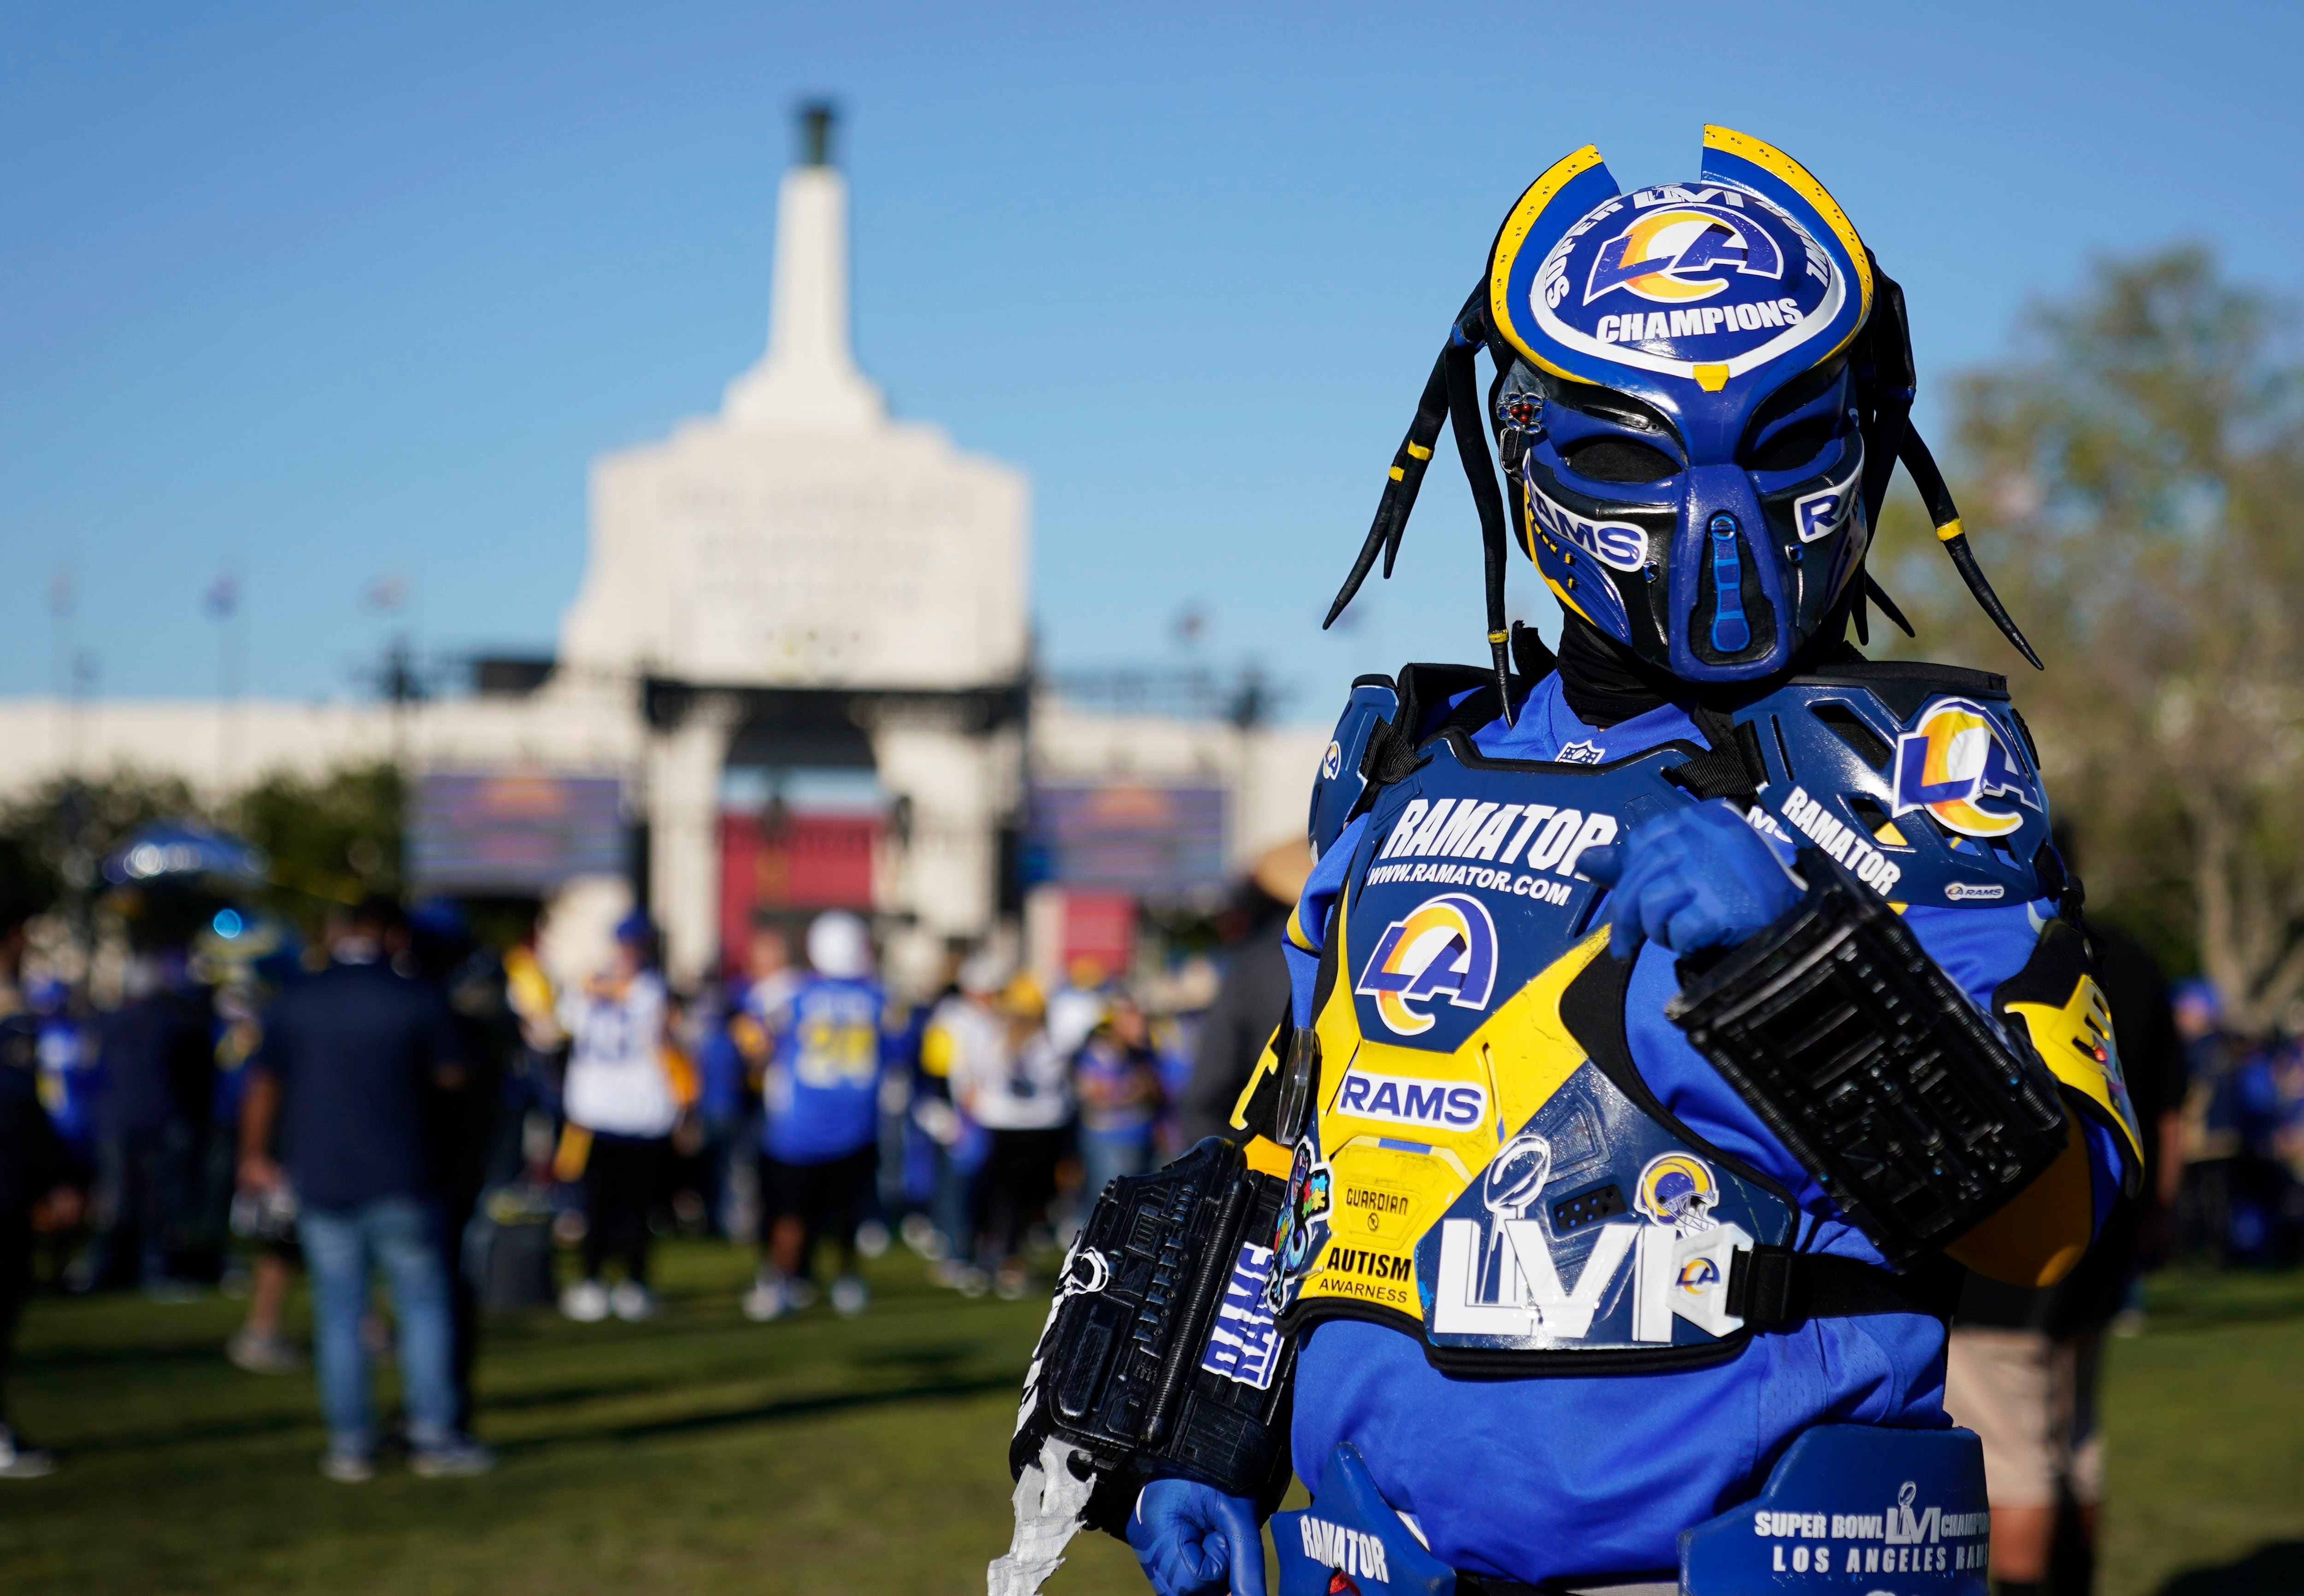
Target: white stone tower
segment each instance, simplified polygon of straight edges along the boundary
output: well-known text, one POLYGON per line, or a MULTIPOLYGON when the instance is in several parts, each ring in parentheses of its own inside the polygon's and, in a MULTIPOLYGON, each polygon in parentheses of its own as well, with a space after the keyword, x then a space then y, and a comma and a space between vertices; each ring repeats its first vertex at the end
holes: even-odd
POLYGON ((717 790, 729 736, 739 723, 838 708, 870 736, 883 789, 908 801, 909 829, 890 840, 875 874, 877 907, 928 946, 943 935, 979 935, 993 918, 996 830, 1021 780, 1021 731, 987 705, 1017 701, 1027 659, 1028 486, 1013 468, 960 451, 934 426, 889 420, 881 392, 856 368, 850 336, 846 182, 830 160, 830 112, 818 106, 804 114, 803 160, 784 175, 779 197, 768 347, 761 362, 729 384, 719 415, 682 423, 667 440, 603 456, 592 467, 590 554, 580 591, 563 623, 560 678, 568 685, 651 682, 650 899, 665 928, 675 976, 701 972, 717 945, 717 790))

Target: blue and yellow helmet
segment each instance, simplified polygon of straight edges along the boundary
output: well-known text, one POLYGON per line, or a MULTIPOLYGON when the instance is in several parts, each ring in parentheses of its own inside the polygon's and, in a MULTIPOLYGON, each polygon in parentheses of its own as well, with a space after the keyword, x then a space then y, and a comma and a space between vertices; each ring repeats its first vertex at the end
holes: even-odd
POLYGON ((1800 164, 1756 138, 1707 126, 1699 179, 1622 193, 1591 146, 1555 163, 1521 195, 1497 233, 1486 274, 1453 325, 1360 558, 1329 616, 1340 615, 1382 550, 1387 576, 1441 423, 1450 421, 1480 510, 1488 558, 1489 642, 1510 702, 1502 583, 1508 540, 1520 544, 1562 604, 1648 665, 1690 682, 1734 683, 1782 673, 1816 640, 1836 641, 1850 621, 1866 636, 1868 598, 1904 623, 1864 566, 1893 465, 1904 460, 1969 587, 2028 658, 2031 652, 1981 578, 1941 477, 1909 423, 1914 378, 1902 299, 1838 203, 1800 164), (1500 443, 1510 510, 1497 490, 1483 422, 1500 443), (1484 402, 1476 385, 1474 355, 1487 349, 1495 369, 1484 402))

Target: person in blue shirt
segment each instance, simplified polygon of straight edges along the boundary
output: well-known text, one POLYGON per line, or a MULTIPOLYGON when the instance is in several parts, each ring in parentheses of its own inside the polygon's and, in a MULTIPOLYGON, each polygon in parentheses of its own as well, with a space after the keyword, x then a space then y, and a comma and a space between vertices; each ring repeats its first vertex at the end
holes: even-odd
POLYGON ((856 1235, 877 1168, 882 1074, 889 1052, 883 1026, 888 999, 876 975, 868 932, 860 916, 831 910, 811 923, 807 938, 809 975, 773 993, 771 1006, 755 1017, 770 1040, 762 1132, 764 1205, 769 1219, 761 1270, 742 1304, 748 1316, 759 1322, 779 1318, 812 1300, 811 1271, 817 1241, 829 1238, 839 1250, 840 1266, 829 1294, 836 1313, 853 1317, 867 1307, 869 1294, 857 1267, 856 1235))
POLYGON ((1084 1190, 1091 1199, 1116 1178, 1141 1173, 1152 1167, 1155 1124, 1165 1104, 1159 1056, 1152 1046, 1148 1019, 1131 995, 1122 991, 1110 997, 1105 1013, 1072 1057, 1073 1086, 1079 1107, 1080 1146, 1084 1167, 1084 1190))
POLYGON ((414 1473, 424 1477, 467 1476, 493 1467, 494 1454, 459 1428, 453 1365, 453 1315, 436 1197, 439 1095, 463 1089, 468 1077, 452 1014, 436 992, 393 969, 385 939, 398 928, 398 905, 378 897, 330 920, 328 967, 284 991, 267 1017, 240 1125, 240 1187, 258 1197, 288 1186, 296 1199, 300 1240, 311 1279, 319 1398, 330 1440, 320 1469, 328 1479, 352 1485, 373 1479, 378 1440, 361 1325, 369 1306, 372 1272, 385 1276, 398 1327, 396 1357, 414 1473))

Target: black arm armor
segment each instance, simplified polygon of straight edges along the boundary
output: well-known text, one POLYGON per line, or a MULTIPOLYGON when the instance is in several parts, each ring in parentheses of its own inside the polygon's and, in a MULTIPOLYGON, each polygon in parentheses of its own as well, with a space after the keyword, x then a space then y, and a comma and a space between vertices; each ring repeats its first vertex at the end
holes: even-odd
MULTIPOLYGON (((1246 1364, 1264 1383, 1209 1369, 1212 1330, 1242 1325, 1239 1264, 1260 1253, 1266 1264, 1285 1182, 1249 1170, 1240 1146, 1212 1136, 1154 1174, 1115 1179, 1101 1195, 1070 1255, 1032 1364, 1010 1455, 1012 1479, 1038 1459, 1049 1435, 1074 1448, 1070 1465, 1078 1477, 1097 1479, 1086 1522, 1120 1535, 1142 1485, 1154 1478, 1184 1476, 1256 1501, 1266 1516, 1276 1507, 1291 1477, 1288 1426, 1295 1347, 1273 1330, 1268 1356, 1246 1364)), ((1269 1327, 1258 1276, 1257 1309, 1269 1327)))
POLYGON ((1888 905, 1818 849, 1801 849, 1798 866, 1810 886, 1801 903, 1763 931, 1704 968, 1681 961, 1682 991, 1666 1012, 1893 1267, 1902 1271, 1945 1246, 2016 1195, 2064 1152, 2069 1128, 2056 1080, 2029 1048, 2011 1048, 1946 975, 1888 905))

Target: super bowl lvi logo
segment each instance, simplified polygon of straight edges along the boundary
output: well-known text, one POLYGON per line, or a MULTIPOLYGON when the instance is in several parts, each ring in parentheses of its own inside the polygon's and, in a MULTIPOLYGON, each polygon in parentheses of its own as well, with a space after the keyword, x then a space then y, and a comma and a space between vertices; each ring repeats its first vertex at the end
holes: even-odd
POLYGON ((1898 738, 1893 772, 1894 816, 1923 809, 1950 830, 1967 835, 1987 838, 2008 835, 2024 825, 2024 811, 2043 812, 2043 803, 2034 783, 2006 745, 1995 722, 1976 703, 1948 697, 1930 705, 1914 729, 1898 738))
POLYGON ((1580 1233, 1590 1240, 1580 1264, 1570 1264, 1559 1250, 1569 1237, 1554 1234, 1544 1201, 1552 1180, 1553 1149, 1542 1135, 1524 1131, 1498 1152, 1479 1187, 1485 1217, 1448 1217, 1442 1223, 1430 1322, 1435 1333, 1563 1345, 1592 1339, 1596 1318, 1608 1312, 1617 1281, 1629 1266, 1631 1280, 1630 1323, 1598 1339, 1662 1345, 1673 1342, 1674 1320, 1684 1320, 1712 1338, 1725 1337, 1743 1322, 1726 1309, 1727 1288, 1736 1251, 1751 1249, 1753 1239, 1741 1226, 1715 1217, 1721 1186, 1707 1162, 1693 1154, 1675 1151, 1650 1159, 1636 1185, 1638 1220, 1603 1223, 1580 1233))
POLYGON ((1476 897, 1452 892, 1427 899, 1401 919, 1392 922, 1374 947, 1354 989, 1357 994, 1375 997, 1381 1022, 1397 1034, 1415 1036, 1436 1023, 1427 1006, 1444 998, 1455 1006, 1478 1010, 1486 1007, 1493 992, 1496 967, 1497 935, 1488 910, 1476 897))

